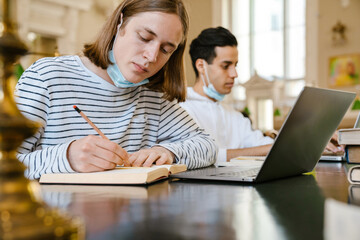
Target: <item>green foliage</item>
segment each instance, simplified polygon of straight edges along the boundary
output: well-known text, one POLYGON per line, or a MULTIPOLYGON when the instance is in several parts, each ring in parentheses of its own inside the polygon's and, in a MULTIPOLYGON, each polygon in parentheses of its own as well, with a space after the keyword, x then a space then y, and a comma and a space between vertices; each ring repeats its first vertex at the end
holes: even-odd
POLYGON ((251 112, 250 114, 250 111, 248 107, 245 107, 242 112, 244 113, 248 116, 250 116, 251 112))
POLYGON ((20 65, 22 64, 19 63, 15 64, 14 69, 14 74, 17 80, 19 80, 24 71, 24 68, 20 65))
POLYGON ((274 112, 274 115, 275 117, 280 116, 282 115, 280 109, 278 108, 276 108, 274 112))
POLYGON ((352 110, 360 110, 360 101, 357 97, 356 100, 355 99, 354 103, 352 107, 352 110))

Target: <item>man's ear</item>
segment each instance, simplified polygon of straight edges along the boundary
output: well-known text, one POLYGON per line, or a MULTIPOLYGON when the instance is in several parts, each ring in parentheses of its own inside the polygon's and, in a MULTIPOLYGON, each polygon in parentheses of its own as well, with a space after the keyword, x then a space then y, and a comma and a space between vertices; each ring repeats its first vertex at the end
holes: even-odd
POLYGON ((203 74, 203 75, 205 74, 204 63, 205 60, 200 58, 196 60, 195 64, 196 68, 199 73, 199 74, 203 74))

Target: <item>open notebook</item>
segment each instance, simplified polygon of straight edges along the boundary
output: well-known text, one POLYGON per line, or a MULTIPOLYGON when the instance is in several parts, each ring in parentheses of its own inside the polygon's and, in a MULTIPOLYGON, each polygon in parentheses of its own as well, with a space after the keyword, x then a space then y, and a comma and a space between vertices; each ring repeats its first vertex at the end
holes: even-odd
POLYGON ((186 171, 187 169, 186 165, 182 164, 174 164, 172 165, 160 165, 158 166, 154 165, 151 167, 116 167, 115 169, 104 171, 99 172, 81 173, 77 172, 71 173, 50 173, 42 175, 39 181, 42 184, 70 184, 111 185, 119 185, 126 184, 124 185, 143 184, 149 184, 169 177, 170 174, 186 171))
POLYGON ((261 166, 256 168, 249 166, 237 166, 215 167, 195 170, 171 175, 171 177, 190 179, 255 182, 260 182, 292 176, 299 175, 313 170, 330 138, 338 126, 356 95, 355 93, 309 87, 305 87, 299 96, 294 106, 288 115, 272 147, 261 166))

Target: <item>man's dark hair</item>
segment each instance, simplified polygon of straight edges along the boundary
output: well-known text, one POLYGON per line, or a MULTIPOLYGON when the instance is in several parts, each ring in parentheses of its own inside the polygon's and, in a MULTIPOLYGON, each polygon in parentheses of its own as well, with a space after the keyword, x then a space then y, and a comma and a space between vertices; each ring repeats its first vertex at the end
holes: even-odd
POLYGON ((215 47, 237 46, 237 41, 234 35, 228 30, 222 27, 218 27, 214 28, 209 28, 205 29, 200 33, 198 37, 193 40, 190 46, 190 51, 189 51, 191 58, 192 64, 197 78, 199 75, 195 65, 197 59, 204 59, 207 63, 211 64, 213 60, 216 56, 215 47))

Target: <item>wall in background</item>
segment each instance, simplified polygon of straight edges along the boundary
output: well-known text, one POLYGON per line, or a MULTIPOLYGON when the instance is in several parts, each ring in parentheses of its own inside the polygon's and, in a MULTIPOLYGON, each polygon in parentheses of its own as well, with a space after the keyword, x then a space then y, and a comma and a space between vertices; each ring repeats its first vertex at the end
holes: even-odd
POLYGON ((105 22, 107 18, 112 12, 115 8, 117 6, 115 0, 93 0, 93 4, 89 11, 85 11, 80 13, 78 27, 78 41, 76 47, 76 53, 80 53, 82 51, 84 43, 89 43, 93 41, 99 32, 105 22))
MULTIPOLYGON (((360 90, 359 86, 351 85, 353 86, 330 87, 329 82, 329 61, 331 57, 349 54, 360 54, 360 0, 350 0, 348 7, 342 7, 342 0, 307 0, 307 31, 306 42, 307 46, 306 59, 306 85, 324 88, 331 88, 353 92, 357 92, 359 98, 360 90), (332 30, 338 21, 345 25, 346 29, 346 41, 342 44, 335 44, 333 40, 333 34, 332 30)), ((360 110, 349 110, 346 114, 338 128, 351 128, 353 125, 360 110)))
MULTIPOLYGON (((328 81, 329 77, 329 58, 340 55, 357 53, 360 54, 360 0, 351 0, 349 5, 347 7, 343 7, 340 0, 309 0, 307 10, 308 10, 307 19, 307 76, 306 80, 309 85, 313 85, 325 88, 329 87, 328 81), (333 34, 332 29, 339 20, 342 23, 346 26, 346 40, 345 44, 335 45, 332 39, 333 34)), ((339 89, 354 91, 357 89, 353 86, 351 87, 339 87, 339 89)))
MULTIPOLYGON (((360 53, 360 27, 358 26, 360 22, 360 0, 350 0, 350 5, 347 7, 342 7, 340 0, 307 0, 307 36, 306 81, 308 85, 323 87, 328 87, 329 63, 329 58, 334 56, 352 53, 360 53), (347 41, 342 45, 335 46, 332 41, 332 29, 339 20, 347 27, 346 33, 347 41)), ((222 5, 227 0, 183 0, 189 13, 190 22, 187 46, 185 53, 185 68, 188 85, 192 87, 195 77, 188 52, 191 41, 205 28, 219 26, 222 22, 226 22, 222 5)), ((60 54, 77 54, 81 52, 84 43, 92 41, 98 33, 104 22, 109 15, 121 0, 81 0, 81 2, 89 2, 91 6, 88 11, 80 10, 78 15, 76 37, 72 52, 66 52, 59 48, 60 54)), ((19 3, 42 2, 51 2, 58 3, 58 0, 19 0, 19 3)), ((342 87, 342 89, 353 91, 357 89, 354 87, 342 87)), ((47 38, 52 38, 51 33, 45 34, 47 38)), ((22 32, 22 37, 25 38, 26 34, 22 32)), ((54 47, 50 45, 49 49, 54 47)), ((67 24, 63 24, 64 28, 67 24)))
POLYGON ((185 5, 189 15, 189 21, 190 21, 188 37, 187 44, 184 55, 185 55, 185 72, 188 85, 191 86, 195 83, 195 76, 191 62, 191 59, 189 55, 189 46, 192 40, 198 36, 202 29, 207 28, 212 26, 212 16, 213 7, 212 0, 184 0, 185 5))

